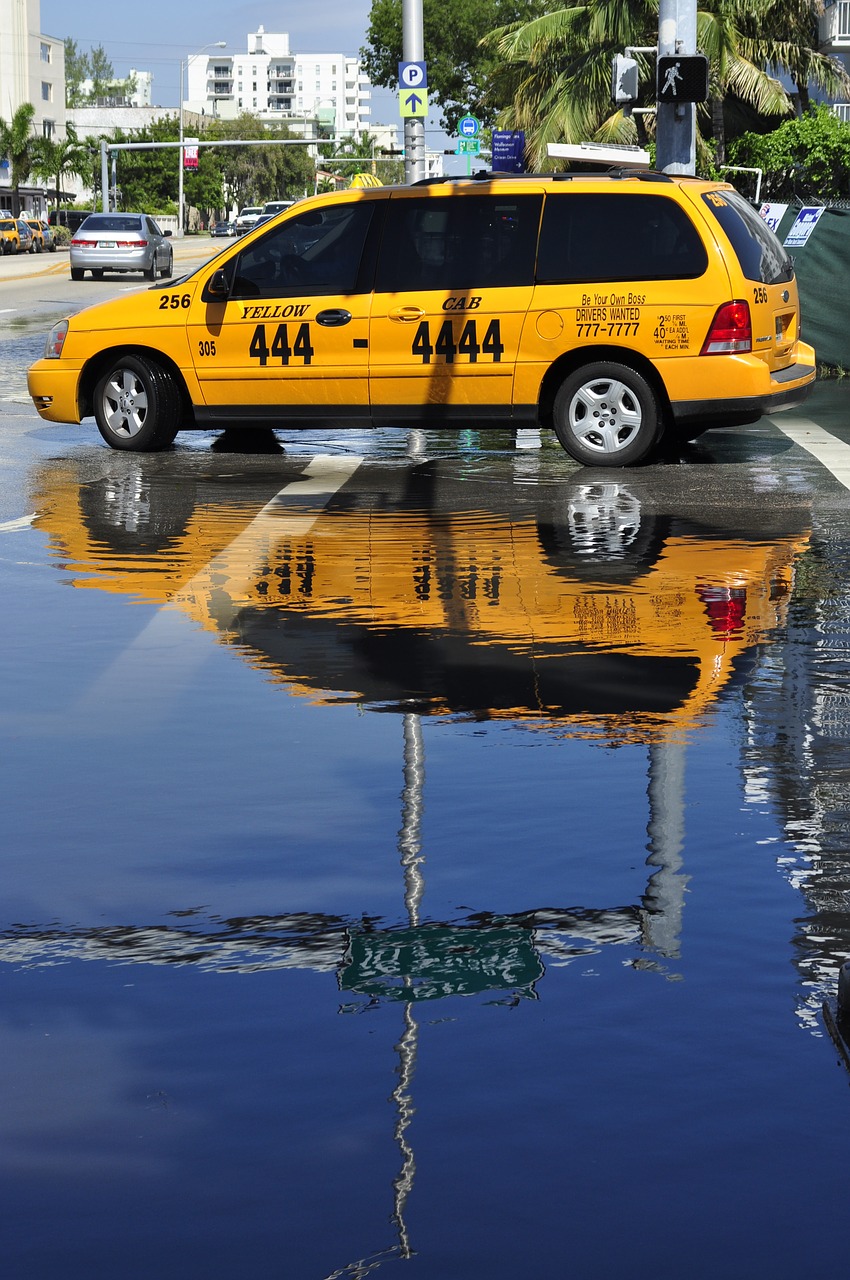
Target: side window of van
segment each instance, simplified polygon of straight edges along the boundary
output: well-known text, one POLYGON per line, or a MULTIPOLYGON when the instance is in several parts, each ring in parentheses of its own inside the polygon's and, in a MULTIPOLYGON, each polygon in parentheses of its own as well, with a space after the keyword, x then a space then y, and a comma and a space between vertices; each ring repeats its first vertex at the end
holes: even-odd
POLYGON ((768 284, 786 282, 793 278, 793 261, 778 238, 759 215, 738 192, 729 190, 704 193, 703 201, 722 227, 732 245, 744 275, 747 279, 768 284))
POLYGON ((464 196, 390 199, 377 268, 376 292, 393 293, 421 290, 461 290, 532 285, 542 195, 464 196))
POLYGON ((574 194, 567 191, 547 196, 539 245, 537 272, 537 283, 610 282, 699 278, 708 266, 707 253, 697 230, 679 204, 663 196, 624 193, 574 194))
POLYGON ((230 295, 233 299, 283 296, 295 294, 350 294, 356 292, 364 246, 375 207, 374 201, 332 203, 320 209, 310 209, 276 227, 244 249, 233 261, 230 295))

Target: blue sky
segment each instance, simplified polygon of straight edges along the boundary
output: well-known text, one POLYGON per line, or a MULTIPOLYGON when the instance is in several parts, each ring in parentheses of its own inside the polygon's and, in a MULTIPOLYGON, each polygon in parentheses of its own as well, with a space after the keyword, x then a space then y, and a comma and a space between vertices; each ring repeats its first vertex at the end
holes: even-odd
MULTIPOLYGON (((289 31, 292 52, 323 52, 356 55, 365 43, 371 0, 320 0, 316 3, 281 7, 264 3, 175 5, 172 0, 149 0, 142 9, 116 5, 113 0, 90 0, 85 4, 68 4, 66 0, 41 0, 41 32, 59 38, 71 37, 83 51, 102 44, 118 76, 127 75, 131 68, 153 72, 153 104, 166 107, 178 105, 181 61, 204 46, 225 39, 228 52, 246 52, 248 33, 256 31, 261 24, 269 32, 289 31)), ((400 124, 396 94, 377 88, 373 93, 371 120, 375 123, 400 124)), ((438 150, 450 144, 436 130, 437 120, 429 122, 428 146, 438 150)))

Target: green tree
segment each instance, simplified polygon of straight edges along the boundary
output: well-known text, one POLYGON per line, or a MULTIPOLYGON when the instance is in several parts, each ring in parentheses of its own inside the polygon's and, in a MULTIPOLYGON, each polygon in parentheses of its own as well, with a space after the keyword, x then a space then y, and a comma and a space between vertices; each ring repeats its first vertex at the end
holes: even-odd
MULTIPOLYGON (((119 204, 122 209, 156 214, 176 211, 179 189, 180 152, 178 147, 117 151, 116 178, 120 193, 119 204)), ((201 147, 197 170, 184 170, 184 202, 206 211, 221 208, 223 193, 220 159, 214 150, 201 147)), ((155 142, 177 142, 179 138, 179 121, 172 117, 161 117, 130 137, 123 134, 115 137, 114 141, 155 142)))
MULTIPOLYGON (((589 0, 572 8, 555 10, 532 21, 496 29, 483 39, 485 46, 502 55, 504 65, 494 75, 491 87, 494 97, 511 103, 499 113, 499 124, 526 131, 532 163, 545 166, 549 141, 646 141, 642 117, 628 117, 610 103, 611 57, 628 46, 654 45, 657 39, 657 8, 652 0, 637 0, 625 7, 620 0, 589 0)), ((817 36, 791 15, 787 0, 710 0, 698 14, 698 46, 709 56, 711 104, 698 112, 702 132, 714 140, 714 156, 722 161, 729 108, 742 104, 756 118, 778 118, 793 111, 793 103, 778 79, 764 68, 790 71, 839 93, 850 91, 850 81, 841 67, 804 41, 817 36)), ((654 59, 639 56, 645 106, 654 102, 654 59)))
POLYGON ((76 176, 84 179, 87 185, 91 184, 94 157, 91 149, 79 140, 73 124, 68 123, 66 127, 66 138, 61 140, 44 138, 39 140, 38 153, 34 166, 34 172, 44 180, 55 180, 55 203, 57 207, 61 204, 63 179, 67 176, 76 176))
POLYGON ((746 132, 729 144, 729 163, 763 170, 762 196, 767 199, 786 202, 828 201, 850 197, 850 125, 843 123, 825 105, 820 104, 800 117, 784 122, 771 133, 746 132))
MULTIPOLYGON (((269 200, 297 198, 313 190, 316 169, 305 145, 297 143, 293 145, 274 146, 222 147, 219 152, 224 194, 224 206, 228 208, 262 204, 269 200)), ((250 139, 291 139, 300 137, 283 125, 267 127, 255 116, 245 112, 234 121, 218 120, 211 122, 206 137, 227 140, 250 139)))
POLYGON ((32 124, 35 114, 35 107, 30 103, 23 103, 17 108, 8 124, 0 116, 0 156, 9 162, 12 186, 20 204, 19 190, 32 171, 38 158, 40 139, 32 132, 32 124))
POLYGON ((92 86, 90 97, 94 100, 108 96, 115 80, 114 67, 101 44, 91 50, 89 61, 92 86))
POLYGON ((91 72, 90 59, 88 54, 78 49, 76 42, 67 36, 64 41, 65 47, 65 83, 66 107, 76 107, 82 105, 86 98, 81 86, 90 76, 91 72))
MULTIPOLYGON (((544 9, 544 0, 423 0, 424 45, 427 52, 429 101, 443 107, 443 126, 452 131, 462 115, 471 112, 489 123, 493 114, 493 104, 487 89, 500 61, 498 51, 481 44, 482 37, 495 28, 527 20, 544 9)), ((402 58, 402 0, 372 0, 366 46, 361 52, 365 70, 374 84, 392 88, 397 85, 398 63, 402 58)))
POLYGON ((374 173, 383 185, 404 181, 404 160, 388 159, 382 156, 374 137, 365 131, 359 136, 337 143, 325 143, 319 145, 320 165, 324 171, 349 182, 356 173, 372 173, 374 160, 374 173))

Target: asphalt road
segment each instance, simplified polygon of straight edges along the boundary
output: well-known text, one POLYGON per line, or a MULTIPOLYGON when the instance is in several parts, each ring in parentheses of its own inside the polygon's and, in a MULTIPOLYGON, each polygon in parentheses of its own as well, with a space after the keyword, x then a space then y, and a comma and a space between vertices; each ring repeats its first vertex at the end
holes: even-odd
MULTIPOLYGON (((850 945, 847 778, 850 606, 846 585, 850 423, 846 384, 820 383, 804 409, 734 430, 714 431, 652 465, 624 471, 581 469, 546 432, 278 432, 277 440, 187 432, 160 455, 112 452, 94 427, 45 424, 26 396, 25 372, 55 318, 144 281, 71 282, 59 257, 0 264, 0 713, 4 830, 0 957, 7 1112, 4 1257, 9 1275, 120 1274, 124 1280, 269 1273, 270 1259, 299 1277, 356 1274, 403 1256, 416 1276, 473 1279, 563 1273, 565 1251, 581 1276, 827 1276, 845 1245, 847 1081, 820 1016, 850 945)), ((180 245, 178 267, 216 246, 180 245)))

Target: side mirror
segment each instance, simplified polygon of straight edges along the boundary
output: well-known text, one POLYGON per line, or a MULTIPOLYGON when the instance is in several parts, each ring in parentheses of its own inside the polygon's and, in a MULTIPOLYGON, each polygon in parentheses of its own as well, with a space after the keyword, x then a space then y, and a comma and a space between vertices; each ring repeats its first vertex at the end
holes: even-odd
POLYGON ((162 233, 164 237, 171 237, 173 233, 172 233, 171 229, 165 229, 162 233))
POLYGON ((204 301, 226 301, 230 291, 227 276, 223 269, 217 269, 207 282, 204 291, 204 301))

